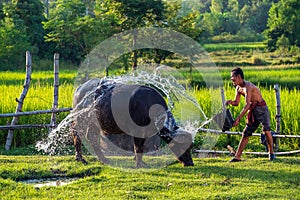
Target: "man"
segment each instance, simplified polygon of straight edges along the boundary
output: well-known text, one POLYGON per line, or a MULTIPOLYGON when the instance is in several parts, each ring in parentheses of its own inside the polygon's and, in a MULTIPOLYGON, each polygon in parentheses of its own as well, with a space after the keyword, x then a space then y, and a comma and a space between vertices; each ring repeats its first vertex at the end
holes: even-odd
POLYGON ((244 80, 244 75, 242 69, 236 68, 231 71, 231 79, 236 89, 235 100, 226 100, 226 105, 238 106, 240 102, 241 95, 245 97, 245 101, 246 103, 240 114, 234 122, 232 126, 237 126, 242 118, 247 114, 247 121, 246 126, 243 131, 243 134, 238 147, 235 157, 230 160, 230 162, 237 162, 241 161, 241 157, 242 153, 248 142, 249 138, 256 129, 258 128, 259 124, 262 124, 263 130, 267 140, 267 144, 269 153, 269 160, 274 160, 275 156, 273 150, 273 139, 270 130, 270 114, 267 106, 264 100, 258 87, 257 87, 252 83, 244 80))

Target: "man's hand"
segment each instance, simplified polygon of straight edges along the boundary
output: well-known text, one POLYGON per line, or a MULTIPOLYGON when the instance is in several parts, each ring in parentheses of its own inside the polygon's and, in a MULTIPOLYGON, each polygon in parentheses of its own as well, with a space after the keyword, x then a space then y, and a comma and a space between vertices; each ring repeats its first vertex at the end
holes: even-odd
POLYGON ((226 107, 227 106, 232 104, 232 100, 227 100, 225 103, 226 107))
POLYGON ((241 120, 239 116, 234 122, 233 125, 233 127, 237 126, 240 122, 240 121, 241 120))

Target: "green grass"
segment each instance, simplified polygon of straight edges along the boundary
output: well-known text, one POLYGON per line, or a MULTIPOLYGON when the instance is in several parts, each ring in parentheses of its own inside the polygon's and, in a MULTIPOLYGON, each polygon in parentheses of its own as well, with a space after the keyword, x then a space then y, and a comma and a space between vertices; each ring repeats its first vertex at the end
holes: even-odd
MULTIPOLYGON (((3 147, 6 139, 7 131, 0 131, 0 199, 300 199, 299 189, 300 181, 299 157, 280 157, 274 162, 269 162, 266 157, 256 157, 243 155, 244 162, 238 163, 228 163, 229 157, 210 158, 200 159, 195 157, 195 167, 184 168, 178 163, 159 169, 137 169, 125 170, 100 164, 94 157, 87 156, 89 164, 85 165, 75 162, 73 156, 43 156, 38 154, 33 146, 37 140, 47 135, 47 130, 28 129, 15 131, 13 147, 11 151, 5 151, 3 147), (50 177, 76 177, 80 179, 69 185, 56 187, 43 187, 39 189, 19 181, 35 178, 48 178, 50 177)), ((262 43, 231 44, 210 45, 204 46, 208 51, 216 50, 210 53, 213 60, 218 66, 225 85, 225 94, 227 99, 234 98, 234 89, 229 82, 230 70, 235 66, 244 66, 245 78, 260 86, 264 97, 268 104, 271 112, 272 129, 275 129, 275 93, 273 89, 273 84, 278 82, 281 86, 282 120, 282 134, 299 134, 300 113, 298 108, 300 103, 299 65, 271 65, 277 63, 279 58, 275 58, 270 54, 263 52, 264 47, 262 43), (262 58, 269 64, 265 66, 253 66, 251 62, 253 56, 262 58)), ((32 72, 32 84, 24 104, 24 111, 51 109, 53 96, 53 71, 32 72)), ((15 98, 19 98, 26 72, 0 72, 0 88, 2 97, 0 97, 0 113, 14 112, 16 105, 15 98)), ((76 71, 60 71, 60 84, 59 107, 71 107, 76 71)), ((211 92, 219 96, 219 90, 200 87, 194 94, 202 108, 208 116, 212 116, 210 96, 211 92)), ((280 139, 280 150, 292 150, 299 149, 300 145, 299 139, 280 139)), ((49 123, 50 115, 40 115, 35 117, 21 117, 19 124, 35 123, 49 123)), ((258 137, 252 137, 245 151, 263 151, 264 147, 260 145, 258 137)), ((228 142, 225 134, 218 138, 217 148, 224 150, 228 142)), ((233 115, 237 116, 243 107, 243 103, 238 107, 231 107, 233 115)), ((0 118, 0 124, 4 125, 10 118, 0 118)), ((240 136, 234 136, 234 147, 237 146, 240 136)), ((241 126, 233 129, 235 131, 241 131, 245 122, 241 121, 241 126)), ((59 114, 59 120, 63 119, 67 113, 59 114)), ((193 77, 197 82, 201 82, 201 77, 193 77)), ((131 156, 127 162, 133 162, 131 156)), ((146 162, 150 162, 150 158, 145 158, 146 162)), ((187 77, 189 77, 188 72, 183 72, 187 77)))
MULTIPOLYGON (((31 86, 24 101, 23 107, 22 111, 49 110, 52 110, 53 98, 53 86, 47 83, 42 85, 36 84, 31 86)), ((0 85, 1 90, 3 95, 0 99, 0 113, 14 113, 17 105, 15 99, 19 97, 22 91, 22 85, 0 85)), ((14 131, 14 137, 13 146, 20 146, 29 145, 34 143, 39 140, 47 134, 48 130, 44 128, 45 129, 20 129, 14 131)), ((72 98, 74 86, 70 84, 60 84, 59 103, 58 108, 68 108, 72 107, 72 98)), ((41 115, 27 116, 20 116, 18 124, 50 124, 51 114, 39 114, 41 115)), ((0 141, 1 145, 5 143, 7 132, 7 130, 1 130, 0 133, 1 136, 0 141)), ((11 121, 12 117, 7 118, 0 118, 0 124, 5 125, 11 121)), ((59 122, 66 117, 68 113, 61 113, 57 115, 57 121, 59 122)))
MULTIPOLYGON (((53 102, 53 72, 49 71, 40 71, 38 72, 33 72, 31 77, 32 79, 29 90, 24 101, 22 111, 51 110, 53 102)), ((23 87, 25 76, 25 72, 0 72, 0 88, 1 92, 0 103, 0 113, 14 113, 17 105, 17 103, 15 99, 20 97, 23 87)), ((60 81, 58 101, 58 108, 68 108, 72 107, 72 99, 74 88, 74 79, 76 76, 76 71, 62 71, 60 74, 60 81)), ((47 129, 25 129, 23 130, 16 130, 14 133, 14 137, 13 146, 21 146, 33 144, 35 141, 39 140, 47 134, 47 129)), ((23 116, 19 117, 19 124, 49 124, 50 122, 51 115, 47 114, 40 114, 42 115, 28 116, 23 116)), ((6 139, 7 130, 0 130, 0 144, 4 144, 6 139)), ((0 118, 0 124, 4 125, 10 122, 12 118, 0 118)), ((60 113, 58 116, 58 121, 60 121, 67 116, 68 113, 60 113)))
POLYGON ((299 165, 300 161, 297 157, 280 157, 272 163, 265 158, 244 157, 244 161, 240 163, 228 163, 229 158, 224 157, 216 158, 195 159, 195 167, 183 168, 179 163, 163 168, 154 170, 144 169, 140 169, 124 170, 103 165, 99 163, 92 157, 88 157, 89 165, 84 165, 76 162, 70 157, 28 156, 0 156, 0 195, 2 199, 119 199, 299 199, 300 171, 299 165), (17 181, 31 178, 50 177, 58 177, 56 176, 79 177, 80 179, 68 185, 55 187, 47 186, 37 189, 33 186, 17 181))
MULTIPOLYGON (((294 88, 300 89, 300 81, 299 83, 300 77, 300 65, 280 65, 282 66, 276 65, 278 66, 272 66, 242 67, 242 68, 244 72, 245 79, 252 82, 261 87, 268 87, 266 88, 272 87, 276 84, 279 84, 281 88, 295 89, 294 88)), ((227 68, 222 67, 224 68, 219 68, 221 73, 224 80, 230 80, 230 73, 228 73, 233 67, 230 68, 226 67, 227 68)))
POLYGON ((272 52, 268 52, 266 46, 263 42, 252 42, 248 43, 228 43, 208 44, 204 44, 203 47, 209 54, 213 60, 213 61, 217 66, 222 67, 247 66, 267 66, 271 65, 273 67, 278 65, 282 66, 287 65, 299 65, 299 53, 295 52, 289 52, 287 51, 283 53, 278 51, 272 52))
POLYGON ((205 44, 201 46, 207 51, 210 52, 216 51, 231 50, 237 51, 246 50, 255 50, 259 49, 262 50, 266 48, 266 44, 262 42, 245 42, 241 43, 235 42, 237 43, 215 43, 205 44))
MULTIPOLYGON (((11 85, 20 85, 20 86, 24 83, 25 77, 26 75, 24 70, 24 72, 20 71, 2 71, 0 74, 0 84, 11 85)), ((53 71, 32 71, 31 78, 31 84, 36 85, 53 84, 54 80, 53 82, 54 76, 53 71)), ((61 70, 59 73, 59 80, 60 84, 74 84, 75 79, 77 71, 73 70, 74 71, 68 70, 61 70)))
MULTIPOLYGON (((209 78, 214 81, 214 77, 217 77, 217 72, 220 75, 225 86, 226 85, 231 84, 230 75, 231 70, 236 67, 241 67, 244 72, 245 80, 248 80, 261 87, 267 87, 265 88, 273 87, 276 83, 282 88, 295 89, 293 88, 300 89, 300 65, 277 65, 275 66, 270 65, 266 66, 234 66, 226 67, 222 66, 215 68, 211 71, 207 70, 202 74, 197 71, 198 70, 193 68, 192 76, 192 82, 195 86, 206 87, 205 81, 203 79, 203 74, 205 73, 206 78, 209 78)), ((191 79, 191 76, 189 70, 185 68, 179 69, 179 70, 182 75, 188 79, 191 79)))

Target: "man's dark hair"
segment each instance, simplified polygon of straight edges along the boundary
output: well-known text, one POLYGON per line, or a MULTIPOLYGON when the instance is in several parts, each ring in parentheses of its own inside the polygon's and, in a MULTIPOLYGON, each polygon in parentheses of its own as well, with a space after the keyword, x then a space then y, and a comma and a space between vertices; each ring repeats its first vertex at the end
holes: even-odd
POLYGON ((242 79, 244 79, 244 75, 242 69, 238 67, 239 68, 234 68, 231 72, 235 75, 233 76, 237 76, 240 75, 242 79))

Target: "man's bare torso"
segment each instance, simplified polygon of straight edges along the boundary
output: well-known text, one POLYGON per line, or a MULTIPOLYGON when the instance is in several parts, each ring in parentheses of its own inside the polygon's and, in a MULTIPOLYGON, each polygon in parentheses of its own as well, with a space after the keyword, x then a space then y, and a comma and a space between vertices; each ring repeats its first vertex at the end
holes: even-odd
POLYGON ((256 102, 262 102, 263 100, 261 93, 258 87, 253 84, 253 83, 246 81, 244 81, 245 84, 243 86, 237 85, 236 89, 238 93, 244 96, 249 95, 250 97, 250 101, 251 103, 256 102))

